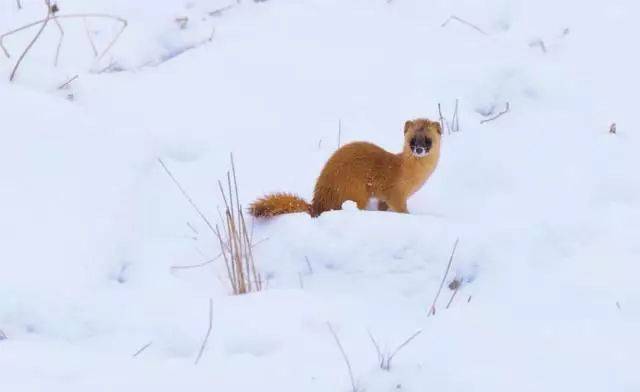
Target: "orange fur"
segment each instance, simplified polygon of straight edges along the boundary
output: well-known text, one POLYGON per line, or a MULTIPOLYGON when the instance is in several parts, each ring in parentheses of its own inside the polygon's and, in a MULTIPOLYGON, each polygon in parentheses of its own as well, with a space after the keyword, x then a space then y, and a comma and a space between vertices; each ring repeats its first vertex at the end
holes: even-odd
POLYGON ((249 211, 253 216, 264 217, 297 212, 306 212, 315 217, 326 211, 341 209, 343 203, 348 200, 356 202, 359 209, 365 209, 370 199, 375 198, 379 200, 379 210, 391 209, 396 212, 407 213, 407 199, 423 185, 435 169, 439 160, 441 132, 440 124, 426 119, 417 119, 405 123, 405 134, 403 151, 397 154, 390 153, 373 144, 365 142, 356 142, 345 145, 336 151, 325 165, 316 183, 313 199, 311 205, 295 195, 280 193, 269 195, 257 200, 250 206, 249 211), (432 146, 428 155, 421 157, 413 155, 409 143, 417 135, 422 135, 432 140, 432 146))

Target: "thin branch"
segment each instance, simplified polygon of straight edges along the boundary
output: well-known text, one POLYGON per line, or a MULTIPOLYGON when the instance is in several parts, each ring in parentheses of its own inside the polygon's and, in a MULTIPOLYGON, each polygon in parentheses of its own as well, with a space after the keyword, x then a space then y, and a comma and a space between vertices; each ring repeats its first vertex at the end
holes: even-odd
POLYGON ((456 99, 455 104, 454 114, 452 119, 452 123, 451 126, 452 132, 459 132, 459 120, 458 111, 459 101, 460 100, 456 99))
POLYGON ((510 111, 510 103, 508 102, 506 102, 505 107, 505 109, 494 116, 490 118, 480 121, 480 124, 484 124, 491 121, 495 120, 510 111))
POLYGON ((213 226, 193 200, 181 185, 160 157, 157 160, 161 165, 168 176, 169 176, 185 198, 198 214, 203 220, 213 233, 215 234, 216 232, 213 226))
POLYGON ((419 335, 422 333, 422 330, 418 330, 397 347, 394 351, 388 358, 386 362, 387 369, 390 369, 390 367, 392 360, 398 352, 404 348, 406 346, 419 335))
POLYGON ((151 346, 153 342, 151 341, 150 341, 135 352, 132 356, 132 358, 135 358, 149 347, 151 346))
POLYGON ((352 392, 358 392, 358 388, 357 388, 353 374, 352 368, 348 357, 331 323, 327 322, 327 325, 330 331, 333 336, 338 347, 339 348, 348 371, 351 383, 352 388, 352 392))
POLYGON ((173 270, 174 269, 190 269, 199 268, 205 266, 214 262, 219 259, 222 255, 222 253, 219 254, 213 258, 198 264, 190 265, 177 265, 169 267, 173 270))
POLYGON ((442 130, 444 131, 445 127, 447 129, 447 133, 450 134, 451 134, 451 130, 450 130, 448 122, 446 122, 442 112, 441 105, 439 102, 438 105, 439 119, 441 126, 442 130))
POLYGON ((441 27, 445 27, 446 26, 453 20, 454 20, 461 23, 466 25, 472 28, 478 32, 484 35, 489 35, 486 32, 474 24, 471 23, 454 15, 451 15, 441 26, 441 27))
POLYGON ((441 283, 434 299, 430 309, 428 315, 435 315, 436 309, 436 303, 443 287, 447 276, 449 271, 459 242, 459 238, 457 238, 454 244, 448 263, 445 273, 442 279, 441 283))
POLYGON ((305 257, 305 260, 308 267, 309 274, 313 274, 313 269, 309 259, 306 255, 305 257))
MULTIPOLYGON (((127 19, 122 18, 114 15, 98 13, 87 13, 76 14, 56 15, 55 18, 58 19, 85 18, 95 18, 112 19, 122 23, 123 27, 121 29, 110 42, 100 55, 99 59, 103 57, 113 46, 119 38, 128 25, 127 19)), ((46 18, 30 23, 0 35, 0 46, 7 58, 11 57, 3 42, 5 38, 18 32, 41 24, 46 25, 50 19, 48 14, 47 18, 46 18)), ((42 26, 41 29, 45 29, 42 26)))
MULTIPOLYGON (((210 264, 222 257, 222 253, 219 253, 218 255, 213 258, 208 260, 201 263, 190 265, 176 265, 169 267, 172 269, 190 269, 199 268, 210 264)), ((252 248, 268 240, 270 238, 268 237, 257 242, 252 245, 252 248)))
POLYGON ((449 308, 453 301, 461 286, 460 280, 455 279, 457 280, 453 280, 449 286, 449 288, 453 290, 453 292, 446 306, 446 309, 450 309, 449 308))
MULTIPOLYGON (((52 13, 52 8, 50 4, 49 0, 44 0, 47 7, 47 15, 43 22, 41 27, 37 33, 27 46, 18 59, 12 71, 10 76, 9 81, 13 81, 15 77, 17 71, 20 65, 28 52, 33 46, 42 33, 49 21, 51 17, 52 13)), ((3 50, 8 54, 8 53, 3 46, 3 50)))
POLYGON ((94 55, 94 57, 98 57, 98 51, 92 37, 90 32, 88 23, 86 18, 82 18, 85 29, 85 31, 94 55))
POLYGON ((222 8, 214 10, 209 12, 209 16, 220 16, 225 12, 228 10, 229 10, 235 6, 236 5, 232 4, 222 8))
POLYGON ((53 19, 57 27, 60 34, 58 42, 56 49, 56 52, 54 60, 54 66, 57 67, 58 65, 59 58, 60 52, 64 37, 65 34, 63 28, 54 13, 53 19))
POLYGON ((124 19, 120 18, 117 18, 123 23, 122 27, 114 37, 103 51, 98 57, 98 61, 102 59, 111 49, 115 44, 128 26, 128 22, 124 19))
POLYGON ((379 345, 372 334, 371 331, 367 330, 368 334, 371 341, 375 348, 378 358, 379 365, 382 369, 383 368, 385 363, 385 359, 384 355, 383 355, 379 345))
POLYGON ((199 235, 199 233, 196 229, 190 222, 186 222, 186 225, 193 231, 195 235, 199 235))
POLYGON ((59 90, 66 88, 69 85, 74 81, 79 78, 79 75, 76 75, 74 76, 56 88, 59 90))
POLYGON ((194 364, 197 365, 199 362, 203 354, 207 344, 210 335, 212 330, 213 310, 213 301, 210 297, 209 302, 209 322, 207 331, 202 343, 198 354, 195 360, 194 364))

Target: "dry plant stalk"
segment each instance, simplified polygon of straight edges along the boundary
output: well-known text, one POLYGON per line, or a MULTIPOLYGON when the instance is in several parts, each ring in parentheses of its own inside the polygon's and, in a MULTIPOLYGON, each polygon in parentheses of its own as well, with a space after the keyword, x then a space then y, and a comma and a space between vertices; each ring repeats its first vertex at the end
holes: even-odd
POLYGON ((448 286, 451 291, 452 289, 452 294, 446 306, 446 309, 449 309, 460 288, 462 284, 460 279, 456 278, 448 286))
POLYGON ((220 222, 215 228, 215 233, 218 240, 227 271, 227 275, 234 295, 239 295, 262 290, 262 279, 256 269, 252 249, 252 239, 247 226, 242 207, 239 201, 239 192, 234 162, 232 154, 231 159, 232 168, 231 173, 227 172, 226 192, 221 180, 217 182, 224 202, 225 208, 224 214, 221 214, 220 222))
POLYGON ((459 242, 459 238, 457 238, 454 244, 448 263, 445 273, 442 279, 441 283, 430 308, 427 316, 435 315, 436 311, 436 304, 445 282, 454 258, 455 253, 459 242))
POLYGON ((137 350, 132 356, 132 358, 135 358, 143 352, 153 344, 153 341, 150 341, 137 350))
POLYGON ((445 27, 453 20, 468 26, 480 33, 484 35, 489 35, 486 32, 474 24, 471 23, 465 20, 454 15, 451 15, 441 26, 441 27, 445 27))
POLYGON ((208 328, 204 338, 197 356, 195 360, 194 364, 197 365, 202 357, 212 330, 213 322, 213 301, 210 297, 209 302, 209 311, 208 328))
POLYGON ((480 124, 485 124, 485 123, 493 121, 502 116, 510 111, 510 103, 508 102, 506 102, 504 110, 489 118, 481 121, 480 120, 480 124))
POLYGON ((375 339, 369 330, 368 332, 370 339, 376 350, 377 356, 378 356, 379 366, 381 369, 389 371, 391 368, 391 364, 392 360, 400 350, 405 347, 419 335, 422 333, 422 330, 418 330, 413 334, 403 341, 392 353, 388 354, 384 354, 381 349, 378 343, 375 339))
POLYGON ((63 89, 70 85, 71 83, 77 79, 78 79, 79 75, 76 75, 74 76, 56 88, 59 90, 63 89))
POLYGON ((329 329, 342 355, 344 361, 347 368, 350 379, 352 390, 351 388, 351 392, 358 392, 359 390, 356 383, 350 361, 342 345, 340 340, 331 323, 327 322, 328 329, 329 329))
MULTIPOLYGON (((77 14, 57 15, 58 9, 57 5, 51 5, 50 0, 44 0, 48 10, 46 17, 42 19, 25 25, 0 35, 0 48, 8 59, 12 56, 4 45, 4 39, 7 37, 32 27, 40 25, 40 29, 22 53, 13 69, 9 81, 13 81, 18 68, 26 55, 41 35, 50 20, 53 19, 58 28, 60 36, 57 46, 54 60, 54 64, 57 65, 64 36, 64 31, 59 21, 60 19, 87 18, 99 18, 116 20, 122 24, 121 29, 116 33, 114 37, 100 54, 96 54, 99 61, 108 53, 118 40, 128 25, 127 20, 117 16, 107 14, 95 13, 77 14)), ((95 46, 91 41, 92 48, 96 53, 95 46)))
POLYGON ((456 98, 455 103, 453 116, 450 123, 443 114, 441 105, 439 102, 438 105, 439 120, 441 127, 442 131, 447 130, 447 134, 455 133, 460 131, 459 116, 458 114, 459 110, 459 100, 456 98))
MULTIPOLYGON (((33 38, 24 50, 18 59, 9 77, 9 81, 13 81, 20 65, 26 56, 29 51, 41 35, 52 16, 54 11, 53 7, 51 5, 49 0, 45 0, 45 4, 47 8, 47 13, 46 17, 42 21, 41 27, 33 38)), ((8 51, 2 45, 2 48, 7 56, 9 57, 8 51)), ((1 46, 1 41, 4 36, 0 37, 0 44, 1 46)))

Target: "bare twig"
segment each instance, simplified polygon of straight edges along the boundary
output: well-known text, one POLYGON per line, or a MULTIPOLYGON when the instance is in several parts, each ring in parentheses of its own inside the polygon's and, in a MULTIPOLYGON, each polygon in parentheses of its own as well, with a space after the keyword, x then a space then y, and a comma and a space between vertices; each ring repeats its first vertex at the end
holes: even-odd
MULTIPOLYGON (((201 263, 190 265, 176 265, 169 267, 172 269, 193 269, 202 267, 210 264, 222 257, 222 253, 217 254, 214 258, 208 260, 201 263)), ((260 244, 268 240, 269 238, 267 237, 253 244, 252 247, 255 247, 260 244)))
POLYGON ((122 23, 122 27, 106 47, 103 51, 98 57, 98 60, 100 60, 108 53, 118 40, 128 26, 128 22, 124 19, 115 17, 117 18, 116 19, 120 21, 122 23))
POLYGON ((185 198, 207 225, 211 231, 215 234, 215 230, 213 226, 208 219, 185 190, 172 173, 161 158, 158 158, 157 160, 163 168, 167 175, 169 176, 185 198))
POLYGON ((53 19, 58 29, 60 35, 56 49, 56 52, 54 60, 54 66, 57 67, 59 59, 60 52, 63 41, 65 35, 64 30, 61 25, 54 13, 53 19))
POLYGON ((232 4, 222 8, 214 10, 209 12, 209 16, 220 16, 225 12, 228 10, 229 10, 235 6, 236 5, 232 4))
POLYGON ((436 309, 436 303, 443 287, 447 276, 449 271, 459 242, 459 238, 457 238, 455 242, 449 259, 448 264, 443 277, 440 285, 432 304, 430 309, 428 315, 435 315, 436 309))
POLYGON ((441 126, 443 132, 445 128, 447 129, 447 133, 450 134, 451 132, 450 128, 448 123, 444 117, 442 111, 440 102, 439 104, 438 102, 439 119, 441 126))
POLYGON ((460 132, 459 119, 458 109, 459 105, 459 101, 460 100, 456 99, 455 104, 454 114, 452 120, 452 124, 451 129, 452 127, 452 132, 460 132))
POLYGON ((222 253, 219 254, 213 258, 198 264, 188 265, 176 265, 169 267, 173 270, 180 269, 190 269, 199 268, 205 266, 214 262, 219 259, 222 255, 222 253))
MULTIPOLYGON (((122 27, 98 57, 100 59, 113 47, 128 25, 128 23, 126 19, 116 16, 108 14, 96 13, 80 13, 78 14, 55 15, 56 19, 90 18, 95 18, 112 19, 122 23, 122 27)), ((46 25, 50 18, 50 14, 46 18, 30 23, 0 35, 0 46, 7 58, 11 57, 3 42, 5 38, 16 33, 38 25, 46 25)), ((43 30, 44 26, 41 26, 41 30, 43 30)))
POLYGON ((350 379, 352 388, 352 392, 358 392, 358 390, 353 374, 352 368, 348 357, 331 323, 327 322, 327 325, 341 353, 349 374, 350 379))
POLYGON ((390 354, 384 354, 381 349, 378 343, 370 331, 367 331, 370 339, 375 348, 378 357, 379 367, 384 370, 390 370, 391 366, 392 359, 406 346, 419 335, 422 333, 422 330, 418 330, 404 341, 390 354))
POLYGON ((510 111, 510 103, 508 102, 506 102, 505 107, 505 109, 497 114, 487 119, 480 121, 480 124, 484 124, 491 121, 495 120, 510 111))
POLYGON ((96 46, 91 35, 91 30, 90 32, 89 26, 85 17, 82 18, 84 24, 85 32, 93 52, 95 58, 96 57, 98 56, 98 51, 96 46))
POLYGON ((66 88, 69 85, 74 81, 77 79, 78 79, 79 75, 76 75, 74 76, 56 88, 59 90, 66 88))
POLYGON ((313 274, 313 269, 309 259, 306 255, 305 257, 305 260, 307 265, 309 274, 313 274))
POLYGON ((392 360, 399 351, 406 346, 419 335, 422 333, 422 330, 418 330, 397 347, 391 355, 387 358, 386 365, 386 369, 389 370, 391 366, 391 362, 392 360))
POLYGON ((203 354, 207 344, 210 335, 212 330, 213 310, 213 301, 210 297, 209 302, 209 322, 207 331, 202 343, 198 354, 195 360, 194 364, 197 365, 199 362, 203 354))
POLYGON ((375 348, 377 354, 379 366, 384 369, 385 360, 385 356, 384 356, 378 343, 371 332, 371 331, 367 330, 368 334, 371 341, 375 348))
POLYGON ((460 280, 457 279, 453 280, 449 286, 449 287, 452 291, 452 294, 446 306, 446 309, 450 309, 449 308, 458 292, 461 285, 460 280))
POLYGON ((153 342, 151 341, 150 341, 135 352, 132 356, 132 358, 136 358, 139 355, 149 347, 151 346, 153 342))
POLYGON ((609 129, 609 133, 612 134, 616 134, 617 132, 617 126, 615 122, 613 123, 612 123, 609 129))
MULTIPOLYGON (((47 15, 43 22, 41 27, 37 33, 27 46, 18 59, 12 71, 10 76, 9 81, 13 81, 15 77, 17 71, 20 65, 28 52, 33 46, 42 33, 49 21, 51 17, 52 13, 52 8, 49 0, 44 0, 47 7, 47 15)), ((2 47, 6 54, 9 53, 2 47)))
POLYGON ((484 35, 488 35, 486 32, 477 26, 469 22, 454 15, 451 15, 441 26, 441 27, 445 27, 446 26, 453 20, 454 20, 461 23, 466 25, 472 28, 478 32, 484 35))
POLYGON ((447 134, 455 133, 460 131, 459 118, 459 100, 456 98, 455 102, 453 115, 450 122, 446 120, 448 119, 443 114, 441 105, 439 102, 438 105, 439 120, 441 127, 442 131, 447 130, 447 134))

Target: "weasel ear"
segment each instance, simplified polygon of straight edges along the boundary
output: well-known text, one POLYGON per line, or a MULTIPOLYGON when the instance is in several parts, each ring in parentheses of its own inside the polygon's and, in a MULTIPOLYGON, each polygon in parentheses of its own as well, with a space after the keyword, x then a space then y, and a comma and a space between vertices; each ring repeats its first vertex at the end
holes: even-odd
POLYGON ((408 120, 410 121, 406 121, 404 127, 404 131, 405 135, 407 133, 409 129, 412 124, 412 121, 408 120))
POLYGON ((437 129, 438 134, 442 135, 442 127, 440 122, 434 122, 434 123, 436 127, 436 131, 437 129))

